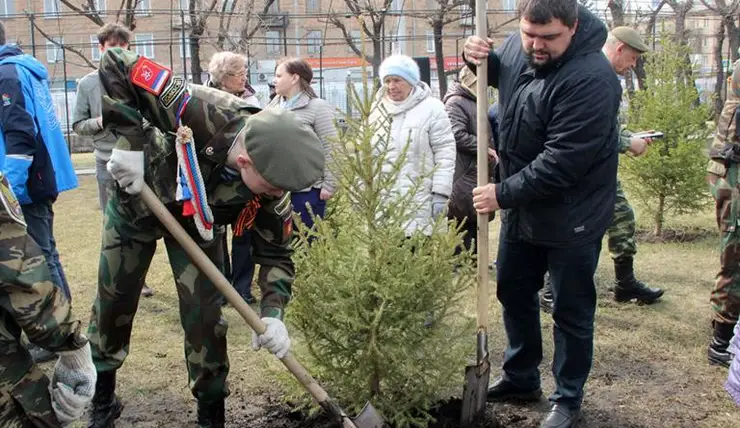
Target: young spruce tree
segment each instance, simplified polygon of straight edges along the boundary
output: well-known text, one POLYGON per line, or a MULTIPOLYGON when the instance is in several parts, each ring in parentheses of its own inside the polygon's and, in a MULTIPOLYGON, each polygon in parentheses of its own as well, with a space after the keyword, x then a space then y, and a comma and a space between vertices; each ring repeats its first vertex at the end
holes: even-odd
MULTIPOLYGON (((403 229, 416 210, 411 194, 398 196, 392 190, 406 155, 392 163, 388 158, 388 147, 393 141, 374 142, 373 137, 391 122, 370 123, 368 119, 372 105, 372 97, 365 83, 363 98, 351 90, 353 117, 346 116, 346 127, 335 147, 333 166, 339 173, 339 188, 325 220, 318 219, 311 232, 299 224, 295 258, 297 276, 293 299, 287 314, 288 325, 296 339, 296 352, 309 370, 349 413, 358 412, 366 401, 370 401, 395 428, 426 427, 431 418, 428 410, 439 400, 460 393, 464 378, 464 367, 474 345, 474 326, 471 314, 463 314, 461 299, 473 301, 472 287, 474 283, 473 255, 468 252, 455 256, 455 248, 462 243, 459 227, 442 218, 435 223, 432 235, 428 237, 419 233, 406 238, 403 229), (315 238, 311 245, 307 245, 308 236, 315 238)), ((293 401, 301 397, 306 404, 310 397, 291 387, 293 401)))
POLYGON ((645 67, 647 89, 636 92, 630 106, 629 129, 639 131, 653 129, 664 133, 664 138, 654 140, 646 154, 638 159, 620 159, 620 171, 626 179, 624 183, 626 188, 652 217, 655 235, 661 237, 667 213, 683 214, 695 212, 706 207, 707 190, 704 179, 707 159, 704 153, 709 132, 705 124, 710 115, 709 104, 697 104, 697 91, 693 84, 687 85, 681 71, 690 65, 686 63, 686 47, 678 46, 667 37, 663 37, 658 50, 648 55, 645 67))

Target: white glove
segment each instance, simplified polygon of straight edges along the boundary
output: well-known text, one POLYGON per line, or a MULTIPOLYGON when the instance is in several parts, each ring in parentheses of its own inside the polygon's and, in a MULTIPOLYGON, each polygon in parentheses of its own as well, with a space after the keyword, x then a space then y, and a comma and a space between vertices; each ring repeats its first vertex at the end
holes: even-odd
POLYGON ((92 360, 90 345, 89 343, 83 347, 74 351, 59 352, 59 358, 56 363, 49 388, 52 401, 52 406, 59 422, 64 426, 76 421, 84 415, 87 406, 94 396, 97 373, 92 360))
POLYGON ((123 189, 130 194, 140 194, 144 183, 144 153, 141 151, 129 151, 117 149, 113 149, 109 160, 107 164, 107 170, 123 189))
POLYGON ((446 211, 447 207, 448 199, 446 196, 434 193, 432 196, 432 217, 436 218, 441 215, 446 215, 446 211))
POLYGON ((286 355, 290 348, 291 342, 285 325, 280 319, 276 318, 265 317, 261 319, 267 327, 263 334, 258 336, 253 330, 252 335, 252 348, 256 351, 264 347, 281 359, 286 355))

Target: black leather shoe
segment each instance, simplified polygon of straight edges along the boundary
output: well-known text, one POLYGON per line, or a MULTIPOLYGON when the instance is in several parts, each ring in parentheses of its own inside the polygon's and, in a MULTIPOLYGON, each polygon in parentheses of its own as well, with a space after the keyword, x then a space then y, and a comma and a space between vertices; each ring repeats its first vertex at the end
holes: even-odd
POLYGON ((541 424, 539 428, 571 428, 575 427, 580 419, 580 409, 573 409, 561 404, 555 404, 541 424))
POLYGON ((514 401, 538 401, 542 395, 542 390, 539 388, 527 390, 519 388, 510 382, 503 379, 503 377, 498 377, 488 389, 487 396, 487 402, 497 402, 513 400, 514 401))

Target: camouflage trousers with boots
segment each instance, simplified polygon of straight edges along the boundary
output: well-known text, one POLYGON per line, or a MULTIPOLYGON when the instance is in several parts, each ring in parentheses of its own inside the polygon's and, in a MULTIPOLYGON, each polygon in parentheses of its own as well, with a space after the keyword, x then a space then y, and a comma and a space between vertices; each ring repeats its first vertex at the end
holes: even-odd
MULTIPOLYGON (((618 180, 613 220, 607 232, 608 238, 608 247, 614 262, 616 280, 613 289, 615 301, 624 302, 635 300, 639 303, 649 304, 655 302, 664 294, 664 290, 650 287, 635 277, 633 263, 637 250, 635 239, 636 228, 634 211, 621 188, 621 184, 618 180)), ((546 312, 551 312, 553 303, 550 282, 546 277, 544 288, 540 296, 540 306, 546 312)))
POLYGON ((614 263, 616 279, 614 289, 614 297, 617 302, 625 302, 635 300, 639 303, 649 304, 658 300, 665 292, 659 288, 652 288, 641 281, 637 280, 634 274, 633 263, 634 257, 637 251, 635 240, 635 233, 636 229, 634 212, 621 187, 621 183, 618 181, 613 221, 607 231, 608 239, 608 247, 614 263))
MULTIPOLYGON (((185 335, 185 360, 189 376, 189 385, 193 395, 201 402, 211 403, 221 401, 229 394, 226 380, 229 370, 226 335, 228 326, 221 312, 221 295, 210 280, 190 261, 184 250, 166 231, 154 216, 131 220, 136 215, 128 202, 119 200, 128 196, 116 193, 107 204, 104 218, 97 294, 92 310, 88 333, 99 379, 108 379, 109 384, 95 393, 92 415, 115 415, 115 375, 109 375, 120 368, 128 354, 132 328, 144 280, 155 252, 157 239, 164 239, 178 295, 180 319, 185 335)), ((221 241, 223 229, 219 228, 210 242, 196 241, 206 254, 217 266, 221 265, 223 256, 221 241)), ((186 231, 195 227, 179 217, 186 231)), ((223 409, 220 415, 210 414, 212 418, 223 420, 223 409)), ((102 428, 111 425, 91 425, 102 428)))
POLYGON ((713 315, 712 325, 713 329, 713 337, 708 348, 708 358, 711 363, 729 367, 732 357, 727 351, 728 344, 733 335, 733 330, 740 313, 740 232, 738 228, 740 224, 740 186, 738 186, 738 164, 730 164, 724 178, 719 178, 711 188, 716 203, 716 219, 720 233, 720 270, 716 278, 715 286, 711 294, 710 299, 713 315))

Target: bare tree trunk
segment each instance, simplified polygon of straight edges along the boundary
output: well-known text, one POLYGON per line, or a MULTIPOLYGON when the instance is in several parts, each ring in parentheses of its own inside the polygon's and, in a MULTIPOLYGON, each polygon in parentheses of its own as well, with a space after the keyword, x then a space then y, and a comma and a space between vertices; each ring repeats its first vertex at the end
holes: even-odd
POLYGON ((443 99, 447 91, 447 76, 445 72, 444 63, 443 42, 442 38, 443 22, 440 20, 436 20, 432 23, 432 27, 434 36, 435 56, 437 67, 437 74, 439 89, 439 95, 440 99, 443 99))
POLYGON ((661 194, 659 197, 658 206, 656 212, 654 216, 654 233, 656 237, 661 237, 663 232, 664 217, 665 201, 665 195, 661 194))
POLYGON ((714 51, 715 59, 715 65, 717 69, 717 73, 715 87, 715 92, 713 117, 716 119, 721 112, 724 104, 725 86, 725 78, 723 60, 723 44, 725 36, 725 25, 720 25, 717 30, 715 35, 716 39, 716 43, 714 51))
POLYGON ((610 0, 607 5, 611 13, 612 19, 612 28, 616 27, 623 26, 625 21, 624 18, 624 6, 622 0, 610 0))

